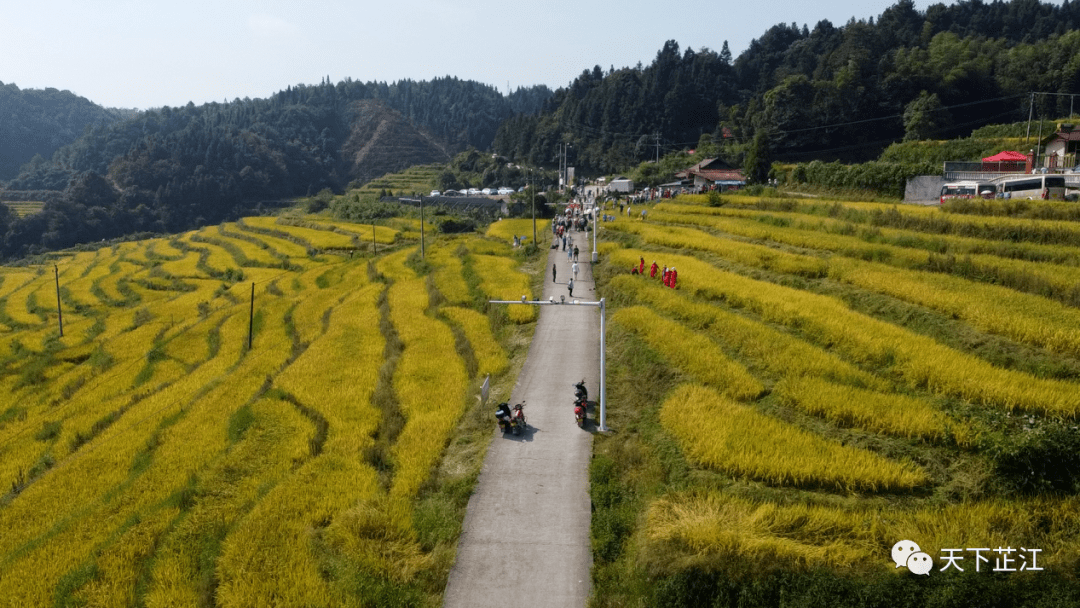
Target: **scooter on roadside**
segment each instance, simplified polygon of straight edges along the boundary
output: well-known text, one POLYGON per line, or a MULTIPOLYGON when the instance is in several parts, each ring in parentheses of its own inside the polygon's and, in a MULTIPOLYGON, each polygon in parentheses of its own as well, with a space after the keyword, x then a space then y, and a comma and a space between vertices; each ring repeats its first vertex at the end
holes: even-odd
POLYGON ((583 428, 586 420, 587 420, 587 402, 584 398, 580 398, 574 400, 574 413, 576 422, 579 428, 583 428))
POLYGON ((527 427, 527 422, 523 410, 525 403, 523 402, 510 407, 509 402, 501 402, 496 409, 496 417, 500 430, 504 433, 511 433, 518 437, 527 427))

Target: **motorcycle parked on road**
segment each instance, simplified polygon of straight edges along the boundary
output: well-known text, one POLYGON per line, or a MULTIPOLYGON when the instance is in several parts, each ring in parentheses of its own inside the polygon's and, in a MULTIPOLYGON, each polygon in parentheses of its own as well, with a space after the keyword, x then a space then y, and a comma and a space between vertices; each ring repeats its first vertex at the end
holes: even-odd
POLYGON ((582 429, 587 419, 587 402, 583 399, 577 399, 574 403, 574 412, 577 425, 582 429))
POLYGON ((585 385, 585 379, 582 379, 580 382, 575 384, 575 399, 587 402, 588 398, 588 393, 587 389, 585 385))
POLYGON ((574 410, 576 423, 579 427, 583 428, 587 419, 588 397, 588 392, 585 383, 584 377, 580 382, 574 385, 575 389, 574 410))
POLYGON ((527 422, 523 410, 525 403, 523 402, 515 405, 511 408, 508 402, 501 402, 497 408, 496 413, 496 417, 500 430, 504 433, 511 433, 518 437, 527 427, 527 422))

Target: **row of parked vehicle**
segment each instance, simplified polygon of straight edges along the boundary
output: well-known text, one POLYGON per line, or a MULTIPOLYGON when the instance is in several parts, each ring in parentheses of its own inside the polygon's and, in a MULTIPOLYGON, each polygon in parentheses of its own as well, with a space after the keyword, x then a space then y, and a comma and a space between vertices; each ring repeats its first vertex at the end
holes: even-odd
MULTIPOLYGON (((458 190, 447 190, 443 192, 436 190, 432 190, 429 195, 433 197, 444 196, 450 197, 457 196, 503 196, 513 194, 515 190, 508 187, 501 187, 497 188, 489 188, 479 189, 473 188, 458 190)), ((523 187, 518 191, 524 191, 523 187)))

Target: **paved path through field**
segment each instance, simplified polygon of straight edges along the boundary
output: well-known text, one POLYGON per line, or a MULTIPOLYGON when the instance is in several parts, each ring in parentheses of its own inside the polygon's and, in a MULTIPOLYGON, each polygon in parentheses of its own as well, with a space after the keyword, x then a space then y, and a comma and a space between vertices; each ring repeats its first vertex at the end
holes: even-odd
MULTIPOLYGON (((597 398, 599 371, 599 312, 596 307, 568 306, 539 306, 540 315, 524 368, 513 391, 511 403, 525 401, 529 430, 520 437, 497 435, 489 448, 476 490, 469 503, 455 563, 445 593, 444 606, 452 608, 584 607, 590 590, 590 506, 588 472, 594 423, 582 430, 576 426, 573 413, 573 384, 585 377, 590 401, 597 398)), ((573 275, 565 252, 561 250, 550 250, 543 297, 567 295, 567 279, 573 275), (556 263, 558 283, 552 283, 551 265, 556 263)), ((596 300, 590 266, 591 243, 585 246, 585 233, 572 232, 581 250, 574 296, 584 301, 596 300)))

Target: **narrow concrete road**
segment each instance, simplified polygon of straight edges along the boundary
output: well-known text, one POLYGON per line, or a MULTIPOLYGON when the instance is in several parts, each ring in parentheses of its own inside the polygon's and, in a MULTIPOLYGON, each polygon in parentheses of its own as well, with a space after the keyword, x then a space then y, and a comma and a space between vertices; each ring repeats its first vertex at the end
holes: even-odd
MULTIPOLYGON (((529 430, 520 437, 498 433, 488 451, 476 491, 470 499, 454 566, 445 592, 444 606, 452 608, 584 607, 589 594, 591 561, 590 532, 591 507, 589 495, 588 470, 596 412, 590 412, 590 422, 583 431, 576 425, 573 413, 574 383, 585 377, 591 403, 597 398, 599 374, 599 312, 596 307, 568 306, 539 306, 540 315, 528 356, 511 396, 511 404, 524 401, 529 430)), ((564 250, 549 250, 543 299, 567 294, 567 280, 574 275, 564 250), (552 283, 551 265, 556 264, 558 283, 552 283)), ((596 301, 590 266, 591 244, 585 245, 585 233, 572 232, 580 249, 578 277, 575 281, 574 296, 582 301, 596 301)))

